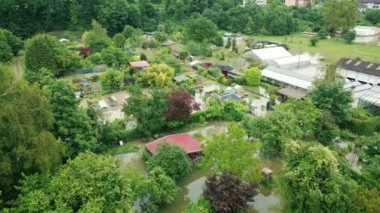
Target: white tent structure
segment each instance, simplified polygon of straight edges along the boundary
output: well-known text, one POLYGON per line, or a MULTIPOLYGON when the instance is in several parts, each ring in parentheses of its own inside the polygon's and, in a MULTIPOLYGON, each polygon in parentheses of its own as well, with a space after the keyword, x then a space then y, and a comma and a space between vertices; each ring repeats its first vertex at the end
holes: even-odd
POLYGON ((294 55, 294 56, 278 58, 270 60, 267 63, 268 65, 273 66, 284 68, 301 67, 307 66, 310 65, 310 57, 309 57, 305 55, 294 55))
POLYGON ((288 57, 292 56, 292 54, 282 47, 270 47, 272 48, 255 49, 251 50, 244 54, 244 57, 256 60, 260 62, 265 66, 270 65, 267 63, 271 60, 281 58, 288 57))
POLYGON ((306 91, 308 91, 312 88, 314 79, 312 77, 305 75, 304 75, 299 72, 286 70, 277 67, 269 66, 262 70, 262 77, 267 81, 278 85, 284 87, 291 87, 299 89, 306 91))

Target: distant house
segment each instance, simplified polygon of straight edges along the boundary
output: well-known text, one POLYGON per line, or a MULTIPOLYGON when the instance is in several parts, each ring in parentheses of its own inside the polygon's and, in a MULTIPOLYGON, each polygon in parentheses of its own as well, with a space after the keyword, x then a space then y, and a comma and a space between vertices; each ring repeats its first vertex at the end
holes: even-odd
POLYGON ((284 58, 286 57, 290 57, 293 55, 292 54, 282 47, 270 47, 272 48, 254 49, 247 52, 243 55, 245 58, 252 59, 258 61, 264 65, 265 66, 267 66, 270 61, 274 59, 284 58))
POLYGON ((359 3, 359 10, 364 11, 368 9, 374 9, 379 10, 380 8, 380 0, 360 0, 358 1, 359 3))
POLYGON ((157 153, 158 146, 164 143, 168 143, 176 145, 182 148, 189 156, 192 160, 198 160, 202 154, 201 143, 197 140, 191 135, 187 133, 182 133, 180 134, 175 134, 166 136, 149 143, 145 145, 146 150, 151 154, 154 155, 158 154, 157 153))
POLYGON ((219 96, 220 100, 225 101, 225 100, 240 101, 241 99, 240 97, 235 94, 227 93, 223 93, 225 94, 222 94, 219 96))
POLYGON ((339 64, 337 71, 341 76, 348 79, 352 81, 357 81, 363 83, 367 83, 375 86, 376 85, 380 86, 380 64, 365 61, 357 60, 347 58, 344 58, 340 59, 339 64))
POLYGON ((313 6, 315 5, 315 1, 313 0, 285 0, 285 5, 288 6, 295 6, 302 7, 313 6))
POLYGON ((149 68, 149 62, 145 61, 134 61, 136 62, 131 62, 129 63, 132 69, 133 68, 135 70, 142 70, 147 68, 148 66, 149 68))

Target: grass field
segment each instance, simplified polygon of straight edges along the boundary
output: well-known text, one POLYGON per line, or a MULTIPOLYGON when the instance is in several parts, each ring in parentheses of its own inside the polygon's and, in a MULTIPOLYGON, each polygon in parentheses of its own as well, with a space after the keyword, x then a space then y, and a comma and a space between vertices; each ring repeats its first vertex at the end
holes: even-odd
POLYGON ((360 58, 363 60, 380 63, 380 47, 374 45, 356 44, 347 44, 341 39, 333 38, 329 40, 320 40, 316 47, 312 47, 309 41, 311 37, 302 35, 294 35, 292 36, 255 36, 254 38, 257 40, 266 40, 275 41, 287 44, 290 48, 293 53, 303 52, 307 52, 314 53, 318 52, 324 56, 326 62, 331 63, 336 63, 339 59, 343 57, 352 58, 360 58))
POLYGON ((138 146, 134 144, 125 144, 127 145, 115 147, 108 150, 107 151, 106 153, 111 155, 115 155, 129 153, 137 152, 139 150, 139 146, 138 146))

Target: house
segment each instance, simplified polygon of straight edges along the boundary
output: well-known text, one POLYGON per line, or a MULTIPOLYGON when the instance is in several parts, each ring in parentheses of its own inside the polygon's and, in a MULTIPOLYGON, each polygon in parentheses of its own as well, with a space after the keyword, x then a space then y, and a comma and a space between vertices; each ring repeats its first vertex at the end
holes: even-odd
POLYGON ((380 8, 380 0, 360 0, 358 1, 359 3, 359 10, 364 11, 368 9, 374 9, 379 10, 380 8))
POLYGON ((307 96, 307 93, 301 90, 296 89, 289 87, 285 87, 278 90, 277 91, 277 92, 280 96, 280 100, 283 101, 287 100, 288 98, 297 99, 301 99, 307 96))
POLYGON ((225 93, 223 94, 222 94, 219 96, 220 100, 225 101, 225 100, 240 101, 241 99, 240 97, 235 94, 229 93, 225 93))
POLYGON ((370 84, 375 86, 376 85, 380 86, 380 64, 360 60, 356 60, 347 58, 343 58, 341 59, 340 59, 337 71, 343 78, 346 78, 352 81, 357 81, 364 84, 365 83, 370 84))
POLYGON ((244 54, 243 56, 248 59, 252 59, 257 61, 264 65, 264 66, 268 66, 269 61, 276 59, 287 57, 291 57, 292 55, 291 53, 287 51, 284 47, 270 47, 272 48, 254 49, 249 51, 244 54))
POLYGON ((142 70, 147 68, 148 66, 149 68, 149 62, 145 61, 134 61, 136 62, 131 62, 129 63, 132 69, 133 68, 135 70, 142 70))
POLYGON ((313 6, 315 5, 315 1, 313 0, 285 0, 285 5, 287 6, 291 6, 304 7, 313 6))
POLYGON ((311 64, 310 59, 310 57, 305 55, 294 55, 294 56, 279 58, 278 58, 268 61, 268 65, 284 68, 301 67, 307 66, 311 64))
POLYGON ((150 154, 155 155, 157 154, 157 150, 160 144, 167 143, 173 144, 178 146, 182 148, 188 155, 193 161, 198 160, 202 154, 201 143, 197 140, 191 135, 187 133, 183 133, 179 134, 175 134, 166 136, 149 143, 145 145, 146 150, 150 153, 150 154))

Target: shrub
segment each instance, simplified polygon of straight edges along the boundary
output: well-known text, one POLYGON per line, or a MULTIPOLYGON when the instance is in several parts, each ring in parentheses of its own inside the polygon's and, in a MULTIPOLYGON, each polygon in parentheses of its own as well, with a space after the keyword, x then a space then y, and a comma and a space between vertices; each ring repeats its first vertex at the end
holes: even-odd
POLYGON ((352 43, 353 39, 354 41, 356 37, 356 34, 354 30, 349 30, 344 34, 344 38, 345 42, 349 44, 352 43))
POLYGON ((319 41, 319 38, 317 36, 313 36, 310 40, 311 47, 312 46, 316 46, 319 41))

